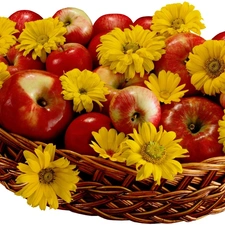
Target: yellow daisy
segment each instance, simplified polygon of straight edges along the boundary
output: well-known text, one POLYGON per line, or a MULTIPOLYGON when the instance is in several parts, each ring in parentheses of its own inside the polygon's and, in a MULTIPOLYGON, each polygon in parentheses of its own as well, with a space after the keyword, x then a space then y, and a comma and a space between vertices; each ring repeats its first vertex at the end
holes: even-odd
POLYGON ((48 18, 44 19, 27 22, 23 31, 20 35, 18 39, 18 40, 20 44, 16 47, 21 51, 25 51, 23 52, 24 56, 25 56, 31 52, 32 52, 32 57, 34 60, 38 57, 40 57, 41 61, 44 62, 46 61, 47 53, 49 53, 53 50, 57 50, 58 46, 63 45, 66 39, 65 39, 64 35, 67 31, 67 30, 64 26, 63 22, 61 22, 56 18, 48 18))
POLYGON ((16 37, 13 35, 19 31, 16 29, 15 28, 16 23, 5 17, 0 17, 0 55, 5 55, 10 47, 14 45, 16 42, 16 37))
POLYGON ((5 63, 1 62, 0 63, 0 90, 5 80, 9 78, 8 77, 10 76, 10 74, 7 70, 7 65, 5 63))
POLYGON ((124 141, 127 140, 127 137, 123 132, 117 133, 116 129, 112 128, 109 130, 108 131, 105 127, 101 127, 98 132, 92 132, 93 138, 94 136, 95 141, 92 141, 90 145, 95 151, 95 152, 99 153, 99 156, 103 158, 108 158, 112 161, 124 162, 125 160, 125 158, 121 157, 122 150, 121 146, 124 141))
POLYGON ((107 101, 105 95, 109 93, 107 88, 105 87, 105 83, 101 80, 98 74, 91 71, 87 70, 80 71, 79 69, 73 69, 73 70, 66 72, 64 75, 60 76, 60 82, 61 80, 63 90, 62 93, 65 100, 73 100, 73 108, 75 112, 80 112, 85 109, 87 113, 92 111, 94 106, 93 102, 97 103, 101 108, 103 106, 101 102, 107 101))
POLYGON ((101 36, 101 43, 97 48, 99 63, 104 66, 108 66, 114 73, 118 73, 125 74, 126 80, 133 78, 135 75, 135 73, 139 73, 142 78, 146 72, 149 72, 154 69, 154 61, 160 60, 161 55, 165 53, 164 46, 165 48, 165 38, 162 36, 156 35, 156 32, 152 32, 138 25, 134 26, 131 26, 131 28, 125 28, 123 32, 120 28, 115 28, 110 32, 106 34, 101 36))
POLYGON ((186 157, 182 154, 189 152, 185 149, 184 149, 179 145, 180 139, 176 139, 176 133, 172 131, 168 132, 164 130, 162 126, 159 126, 159 131, 157 131, 156 127, 151 123, 146 122, 139 125, 138 130, 134 129, 132 134, 130 134, 131 139, 128 139, 123 146, 123 151, 122 156, 126 158, 126 162, 127 166, 136 164, 137 173, 136 180, 142 180, 148 178, 152 175, 154 180, 160 185, 161 177, 172 181, 177 173, 182 173, 182 165, 174 158, 186 157))
POLYGON ((155 31, 167 37, 174 34, 184 32, 193 32, 200 35, 201 33, 201 29, 205 29, 205 25, 201 22, 202 18, 202 17, 199 11, 194 9, 196 8, 195 7, 187 2, 183 2, 185 3, 176 3, 168 4, 163 7, 155 12, 152 18, 152 21, 151 30, 155 31))
POLYGON ((225 109, 224 112, 224 117, 223 115, 222 120, 219 120, 218 123, 219 127, 218 130, 219 134, 218 141, 219 143, 223 144, 223 151, 225 154, 225 109))
POLYGON ((71 202, 71 191, 76 191, 77 186, 76 185, 79 180, 78 174, 79 174, 78 170, 74 170, 76 166, 74 165, 70 165, 70 162, 65 158, 61 158, 54 160, 56 147, 52 144, 49 144, 43 149, 41 145, 35 149, 35 154, 29 151, 25 150, 24 154, 27 164, 21 163, 18 164, 18 169, 23 173, 17 177, 16 182, 19 184, 26 184, 23 188, 15 193, 27 199, 27 203, 33 207, 39 206, 41 210, 45 210, 47 205, 51 208, 57 209, 59 204, 57 196, 69 203, 71 202))
POLYGON ((175 73, 175 74, 169 71, 168 71, 163 70, 159 72, 158 76, 154 75, 156 74, 152 74, 148 77, 149 81, 145 81, 146 86, 156 95, 159 101, 165 103, 165 104, 169 104, 173 101, 174 102, 179 102, 180 100, 188 90, 183 90, 186 84, 180 85, 179 84, 181 80, 179 74, 175 73))
POLYGON ((189 59, 186 64, 186 67, 191 76, 191 82, 197 90, 200 90, 209 95, 214 95, 217 93, 225 92, 225 43, 223 40, 217 41, 219 40, 207 40, 202 44, 198 45, 194 47, 192 53, 189 54, 189 59))

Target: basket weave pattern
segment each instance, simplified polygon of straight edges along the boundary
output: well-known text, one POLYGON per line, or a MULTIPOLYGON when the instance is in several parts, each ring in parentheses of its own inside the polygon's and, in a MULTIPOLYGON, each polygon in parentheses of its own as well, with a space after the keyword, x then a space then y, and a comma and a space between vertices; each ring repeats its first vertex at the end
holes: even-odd
MULTIPOLYGON (((80 172, 81 179, 77 185, 77 192, 72 194, 73 201, 69 204, 59 199, 60 209, 69 210, 73 212, 88 215, 95 215, 112 220, 128 220, 143 223, 173 223, 183 221, 192 221, 208 214, 217 213, 221 212, 225 210, 225 157, 218 157, 209 159, 201 163, 191 163, 183 164, 183 173, 176 176, 174 181, 162 180, 160 186, 156 185, 151 178, 140 181, 135 181, 136 173, 135 168, 125 166, 124 164, 116 163, 97 157, 81 155, 69 150, 59 149, 56 152, 56 157, 66 157, 72 164, 76 164, 80 172)), ((45 145, 45 143, 38 142, 34 142, 18 135, 8 133, 0 128, 0 183, 13 192, 20 190, 22 186, 15 183, 15 179, 21 173, 17 168, 18 162, 24 162, 23 153, 24 149, 32 151, 40 144, 45 145)))

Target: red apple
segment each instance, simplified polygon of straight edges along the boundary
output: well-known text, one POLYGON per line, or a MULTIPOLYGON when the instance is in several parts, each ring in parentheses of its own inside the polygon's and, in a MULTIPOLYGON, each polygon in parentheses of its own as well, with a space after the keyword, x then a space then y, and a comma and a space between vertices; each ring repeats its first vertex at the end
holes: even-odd
POLYGON ((212 39, 213 40, 225 40, 225 31, 223 31, 215 35, 212 39))
POLYGON ((218 121, 221 120, 224 114, 223 109, 220 105, 210 100, 205 97, 195 96, 188 97, 182 98, 180 102, 176 103, 162 105, 161 123, 166 131, 175 131, 178 139, 182 139, 180 143, 182 147, 188 149, 190 157, 184 158, 181 162, 199 162, 208 158, 219 156, 223 155, 222 148, 223 150, 223 145, 218 142, 219 133, 218 132, 218 121))
POLYGON ((0 90, 0 126, 10 132, 18 134, 33 140, 44 141, 46 142, 51 141, 55 141, 58 136, 64 131, 73 118, 73 106, 71 102, 64 100, 61 93, 62 89, 61 83, 58 76, 42 70, 24 70, 16 73, 4 82, 2 87, 0 90))
POLYGON ((37 13, 31 10, 25 9, 23 10, 19 10, 13 13, 9 16, 9 19, 17 23, 16 24, 15 28, 20 31, 14 35, 18 38, 20 34, 23 30, 25 27, 25 23, 28 22, 32 21, 39 20, 43 19, 43 17, 37 13))
POLYGON ((101 42, 100 40, 101 36, 107 33, 108 32, 103 32, 96 34, 90 41, 87 47, 88 50, 92 58, 93 64, 93 68, 98 68, 96 67, 100 66, 99 61, 97 55, 99 54, 96 51, 96 50, 98 46, 101 42))
POLYGON ((113 126, 120 132, 124 132, 126 134, 133 132, 133 128, 138 128, 139 123, 147 122, 151 122, 157 127, 160 121, 161 115, 161 110, 160 103, 155 95, 152 91, 145 87, 137 86, 134 85, 121 89, 112 99, 109 106, 109 114, 112 121, 113 126))
POLYGON ((133 85, 137 86, 141 86, 146 87, 144 81, 149 79, 148 78, 149 74, 146 73, 143 77, 140 77, 139 73, 135 74, 134 78, 130 79, 127 81, 124 75, 125 74, 115 73, 109 69, 109 67, 100 66, 93 70, 93 71, 99 75, 102 81, 104 81, 106 85, 109 90, 109 94, 107 96, 106 94, 107 101, 106 101, 102 103, 103 105, 102 113, 109 115, 109 105, 112 98, 119 90, 129 86, 133 86, 133 85))
POLYGON ((32 57, 31 53, 26 56, 23 56, 23 52, 22 52, 17 49, 16 50, 16 45, 13 45, 8 51, 6 55, 6 56, 1 55, 0 58, 0 62, 3 62, 8 65, 8 66, 7 70, 9 71, 11 75, 18 71, 22 70, 33 69, 44 70, 45 66, 45 64, 41 62, 41 61, 38 57, 35 61, 32 57))
POLYGON ((78 43, 66 43, 58 48, 58 49, 53 51, 47 56, 46 63, 46 70, 50 72, 54 73, 60 76, 61 75, 65 72, 66 72, 75 68, 82 70, 86 69, 88 70, 92 70, 92 59, 90 54, 86 47, 78 43))
POLYGON ((101 127, 105 127, 109 130, 112 126, 111 121, 109 117, 101 113, 97 112, 90 112, 88 113, 80 114, 71 122, 66 131, 64 139, 65 147, 67 149, 69 149, 79 153, 80 154, 97 156, 98 155, 90 146, 92 139, 92 131, 96 131, 97 132, 101 127))
POLYGON ((138 25, 142 26, 144 29, 148 29, 152 30, 150 28, 152 24, 152 16, 142 16, 144 17, 140 17, 134 21, 133 25, 135 26, 138 25))
POLYGON ((191 77, 186 68, 186 61, 188 60, 188 56, 189 54, 192 50, 194 46, 201 44, 206 40, 200 36, 196 34, 192 33, 188 32, 190 33, 179 33, 171 36, 166 39, 166 48, 165 46, 166 53, 162 55, 162 56, 159 60, 154 62, 155 68, 155 73, 157 74, 162 70, 170 71, 174 73, 178 73, 180 75, 181 79, 180 85, 181 84, 186 84, 185 89, 188 89, 189 91, 185 93, 186 96, 195 95, 198 93, 194 86, 191 83, 191 77))
POLYGON ((117 27, 123 30, 125 28, 129 28, 133 23, 132 19, 126 15, 125 14, 115 13, 111 13, 109 14, 105 14, 97 18, 93 25, 93 35, 104 32, 108 32, 117 27))
POLYGON ((74 7, 67 7, 59 10, 53 15, 53 18, 58 17, 60 21, 64 23, 65 27, 67 28, 67 32, 64 36, 66 37, 66 42, 73 42, 83 44, 81 45, 86 45, 90 40, 92 36, 93 28, 92 22, 88 15, 82 10, 74 7))

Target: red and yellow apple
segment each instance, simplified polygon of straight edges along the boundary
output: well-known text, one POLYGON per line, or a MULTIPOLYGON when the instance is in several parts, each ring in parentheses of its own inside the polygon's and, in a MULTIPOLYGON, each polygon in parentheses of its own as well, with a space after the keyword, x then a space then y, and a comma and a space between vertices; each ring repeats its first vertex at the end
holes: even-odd
POLYGON ((160 121, 161 117, 161 110, 160 103, 155 94, 151 90, 146 87, 131 85, 133 86, 126 87, 117 92, 117 94, 113 96, 110 102, 109 107, 109 114, 113 125, 119 132, 123 132, 126 134, 133 132, 133 128, 137 129, 139 124, 145 122, 151 122, 157 127, 160 121))
POLYGON ((62 8, 57 11, 56 11, 52 17, 54 18, 58 17, 59 20, 64 23, 64 25, 67 29, 67 33, 64 35, 68 44, 70 42, 75 43, 79 43, 83 45, 86 45, 90 40, 92 36, 93 28, 92 22, 88 15, 82 10, 78 8, 72 7, 65 7, 67 8, 62 8))
POLYGON ((60 134, 64 131, 72 120, 74 115, 71 101, 64 100, 61 93, 62 89, 61 83, 58 76, 54 74, 41 70, 22 70, 24 71, 19 71, 7 79, 0 90, 0 126, 9 132, 15 133, 33 140, 46 141, 55 141, 60 134))
POLYGON ((146 87, 145 83, 143 82, 146 80, 148 80, 149 74, 147 73, 145 73, 143 77, 140 77, 140 74, 136 73, 134 77, 134 78, 127 80, 126 79, 124 74, 119 73, 115 73, 108 67, 102 66, 100 66, 93 70, 93 71, 99 75, 101 79, 101 80, 105 82, 107 89, 108 87, 109 92, 106 96, 107 101, 101 103, 103 104, 102 113, 109 115, 109 105, 112 98, 118 91, 126 87, 135 85, 136 86, 141 86, 146 87))

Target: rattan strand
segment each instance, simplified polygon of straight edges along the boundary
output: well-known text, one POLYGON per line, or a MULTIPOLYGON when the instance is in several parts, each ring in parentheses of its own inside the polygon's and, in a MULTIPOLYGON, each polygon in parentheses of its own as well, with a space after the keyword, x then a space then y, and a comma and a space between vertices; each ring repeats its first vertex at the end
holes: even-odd
MULTIPOLYGON (((173 181, 163 180, 160 186, 156 185, 151 178, 138 182, 135 180, 136 172, 134 168, 125 166, 124 164, 112 162, 98 157, 86 156, 64 149, 57 149, 56 153, 56 157, 66 157, 70 160, 72 164, 76 164, 80 172, 81 181, 77 185, 78 187, 76 193, 72 193, 72 201, 69 205, 59 198, 60 209, 69 210, 76 213, 100 217, 112 220, 128 220, 141 223, 155 224, 156 223, 172 223, 184 221, 193 221, 209 214, 219 213, 225 210, 225 157, 218 157, 209 159, 201 163, 191 163, 183 164, 184 170, 182 174, 177 175, 173 181)), ((0 128, 0 183, 13 192, 20 190, 22 186, 15 183, 15 179, 20 173, 17 168, 18 162, 24 162, 23 153, 24 149, 32 151, 40 144, 46 145, 44 143, 32 141, 18 135, 8 133, 0 128)))

